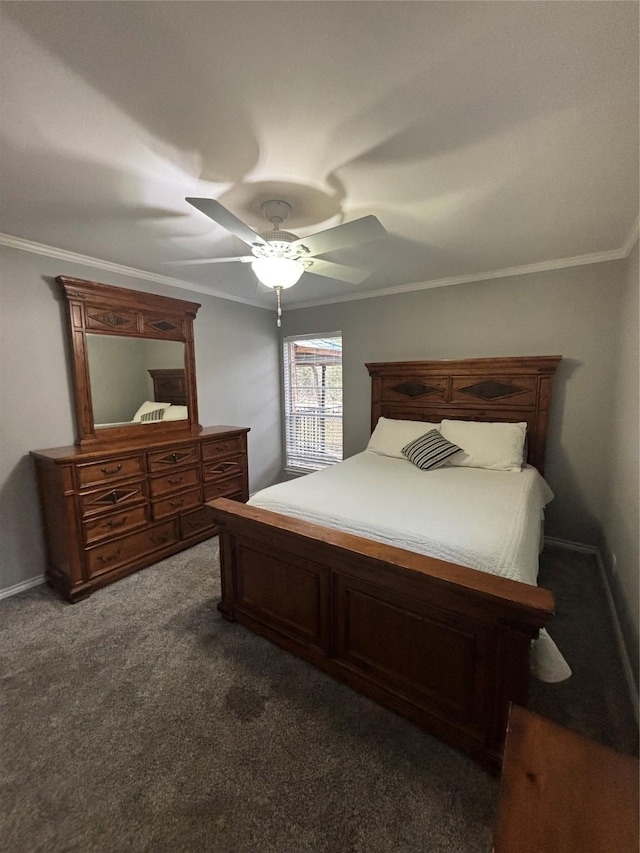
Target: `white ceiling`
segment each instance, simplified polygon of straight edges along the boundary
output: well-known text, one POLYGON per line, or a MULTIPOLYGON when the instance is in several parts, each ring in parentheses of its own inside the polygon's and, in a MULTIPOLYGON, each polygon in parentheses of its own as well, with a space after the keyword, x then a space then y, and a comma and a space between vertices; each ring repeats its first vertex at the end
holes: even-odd
POLYGON ((1 2, 1 231, 10 245, 40 244, 190 283, 195 289, 272 307, 273 294, 257 282, 248 264, 224 264, 183 268, 162 266, 169 260, 248 254, 249 247, 184 202, 185 196, 214 197, 258 231, 268 230, 258 205, 267 198, 283 198, 295 209, 286 227, 301 236, 369 214, 376 214, 389 234, 376 242, 327 254, 327 259, 371 269, 371 278, 357 286, 306 273, 285 296, 287 304, 308 304, 385 291, 479 279, 507 271, 546 268, 623 256, 634 238, 638 213, 638 4, 634 2, 372 2, 368 1, 226 2, 1 2))

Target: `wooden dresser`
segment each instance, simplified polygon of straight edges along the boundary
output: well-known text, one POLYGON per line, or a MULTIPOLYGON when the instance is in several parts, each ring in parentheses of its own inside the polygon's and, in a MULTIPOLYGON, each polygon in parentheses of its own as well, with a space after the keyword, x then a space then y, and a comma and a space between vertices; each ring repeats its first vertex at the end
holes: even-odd
POLYGON ((88 449, 75 446, 33 451, 44 523, 47 552, 47 580, 70 601, 76 601, 105 585, 216 534, 211 511, 204 502, 223 496, 242 501, 248 500, 247 443, 248 428, 216 426, 202 429, 198 435, 149 439, 88 449))

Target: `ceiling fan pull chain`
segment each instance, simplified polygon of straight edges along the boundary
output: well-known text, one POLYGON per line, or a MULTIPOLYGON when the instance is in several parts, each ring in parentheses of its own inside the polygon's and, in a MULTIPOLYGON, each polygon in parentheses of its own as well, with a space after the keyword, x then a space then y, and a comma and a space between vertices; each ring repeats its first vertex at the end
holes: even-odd
POLYGON ((279 286, 274 288, 276 292, 277 298, 277 326, 281 327, 282 308, 281 305, 281 295, 282 287, 279 286))

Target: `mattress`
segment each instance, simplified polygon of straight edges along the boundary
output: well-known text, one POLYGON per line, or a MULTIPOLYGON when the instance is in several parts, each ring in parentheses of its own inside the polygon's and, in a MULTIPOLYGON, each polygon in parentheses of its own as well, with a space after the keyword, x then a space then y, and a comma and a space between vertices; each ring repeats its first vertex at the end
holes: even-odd
MULTIPOLYGON (((364 451, 340 463, 309 475, 264 489, 249 499, 251 505, 469 567, 533 585, 537 582, 540 527, 545 505, 554 497, 551 489, 536 469, 528 466, 519 472, 499 471, 451 466, 424 472, 408 461, 364 451)), ((535 644, 532 665, 535 674, 547 681, 559 681, 569 676, 570 670, 548 634, 544 630, 535 644)))

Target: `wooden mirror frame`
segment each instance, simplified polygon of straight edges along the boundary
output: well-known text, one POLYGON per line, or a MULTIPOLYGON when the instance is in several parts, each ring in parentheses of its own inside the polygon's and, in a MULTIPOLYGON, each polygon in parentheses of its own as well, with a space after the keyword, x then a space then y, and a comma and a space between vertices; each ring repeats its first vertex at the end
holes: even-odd
POLYGON ((200 304, 126 289, 66 276, 59 276, 55 279, 62 287, 67 300, 72 344, 76 418, 78 433, 76 444, 82 446, 119 443, 145 439, 159 440, 165 434, 170 438, 186 434, 199 434, 202 428, 198 421, 197 393, 193 333, 193 323, 200 304), (87 343, 87 333, 126 337, 176 341, 184 343, 186 400, 188 419, 182 420, 98 428, 94 422, 87 343))

